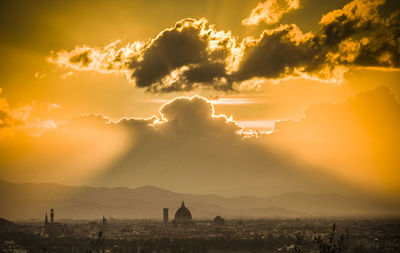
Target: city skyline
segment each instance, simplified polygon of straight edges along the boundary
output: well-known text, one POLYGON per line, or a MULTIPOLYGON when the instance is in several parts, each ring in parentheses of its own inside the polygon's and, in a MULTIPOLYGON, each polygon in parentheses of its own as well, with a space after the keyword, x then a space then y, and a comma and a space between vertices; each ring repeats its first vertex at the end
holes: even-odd
POLYGON ((143 1, 119 1, 115 3, 100 1, 97 8, 89 1, 72 1, 68 7, 51 1, 3 3, 1 25, 5 35, 0 40, 0 49, 5 58, 0 67, 2 75, 0 101, 0 178, 11 183, 55 183, 72 186, 119 187, 137 188, 144 185, 151 185, 177 192, 235 197, 245 195, 260 197, 296 192, 311 194, 338 194, 349 197, 379 199, 392 205, 399 205, 400 181, 398 148, 400 103, 399 41, 399 6, 396 0, 364 0, 319 2, 314 0, 220 1, 160 1, 154 4, 143 1))

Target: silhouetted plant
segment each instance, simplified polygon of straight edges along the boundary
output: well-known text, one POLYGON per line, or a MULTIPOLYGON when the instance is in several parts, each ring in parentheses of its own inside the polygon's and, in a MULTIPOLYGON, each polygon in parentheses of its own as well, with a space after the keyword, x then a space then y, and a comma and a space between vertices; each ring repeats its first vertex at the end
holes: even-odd
POLYGON ((344 252, 345 248, 344 240, 345 241, 344 235, 342 235, 338 238, 337 239, 336 224, 334 223, 331 228, 331 232, 327 239, 323 239, 320 235, 315 237, 314 236, 315 243, 316 242, 319 249, 319 252, 324 253, 339 253, 344 252))
MULTIPOLYGON (((98 233, 97 239, 94 239, 92 242, 93 247, 92 245, 92 247, 94 252, 100 252, 101 250, 101 246, 104 241, 103 234, 102 230, 101 232, 100 230, 98 233)), ((92 252, 92 250, 88 251, 91 252, 92 252)))
POLYGON ((304 237, 299 231, 295 236, 296 236, 296 240, 294 244, 294 252, 299 253, 303 252, 302 251, 302 248, 304 237))

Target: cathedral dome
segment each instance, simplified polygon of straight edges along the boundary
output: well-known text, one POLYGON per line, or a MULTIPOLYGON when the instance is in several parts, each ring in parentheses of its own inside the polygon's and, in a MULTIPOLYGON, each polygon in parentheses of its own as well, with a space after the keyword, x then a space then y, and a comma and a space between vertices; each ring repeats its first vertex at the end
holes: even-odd
POLYGON ((178 222, 185 222, 190 221, 192 220, 192 216, 190 211, 184 206, 184 202, 182 200, 182 204, 180 208, 176 211, 175 216, 175 221, 178 222))

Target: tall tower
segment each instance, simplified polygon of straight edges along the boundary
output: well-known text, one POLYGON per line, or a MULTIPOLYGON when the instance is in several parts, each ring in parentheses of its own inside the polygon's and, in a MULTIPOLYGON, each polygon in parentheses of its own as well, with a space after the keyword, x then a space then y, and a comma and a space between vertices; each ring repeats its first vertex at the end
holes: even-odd
POLYGON ((49 224, 48 223, 48 216, 46 212, 45 217, 45 225, 49 224))
POLYGON ((163 219, 164 223, 168 223, 168 208, 163 208, 163 219))
POLYGON ((51 208, 50 213, 50 222, 53 223, 54 221, 54 210, 55 209, 51 208))

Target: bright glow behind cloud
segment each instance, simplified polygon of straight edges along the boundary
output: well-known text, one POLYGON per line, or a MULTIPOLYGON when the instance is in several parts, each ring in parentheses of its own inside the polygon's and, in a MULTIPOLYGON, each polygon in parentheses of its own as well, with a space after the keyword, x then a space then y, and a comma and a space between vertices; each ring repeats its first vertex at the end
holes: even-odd
MULTIPOLYGON (((205 19, 185 19, 177 22, 174 26, 164 29, 156 37, 145 42, 136 41, 121 47, 115 42, 103 48, 93 48, 86 46, 79 46, 70 51, 61 50, 49 57, 48 61, 66 69, 97 71, 103 73, 115 73, 126 76, 130 82, 153 93, 177 92, 207 89, 211 89, 229 92, 238 89, 251 80, 265 79, 282 80, 298 78, 335 83, 341 83, 344 79, 344 74, 354 67, 377 67, 395 69, 400 67, 400 43, 397 38, 399 34, 399 13, 383 14, 377 10, 384 4, 383 0, 368 1, 364 0, 354 0, 341 8, 325 14, 320 21, 320 30, 315 33, 305 33, 295 24, 282 24, 276 27, 266 29, 257 37, 246 37, 240 40, 229 32, 218 30, 205 19)), ((254 13, 257 22, 263 17, 268 18, 266 22, 275 22, 286 12, 300 7, 298 1, 287 1, 282 6, 276 1, 271 0, 260 4, 254 13)))
POLYGON ((250 16, 243 20, 242 19, 242 24, 248 26, 257 25, 262 22, 269 24, 273 24, 278 23, 284 14, 297 9, 300 7, 300 0, 266 0, 266 1, 259 3, 251 12, 250 16))

